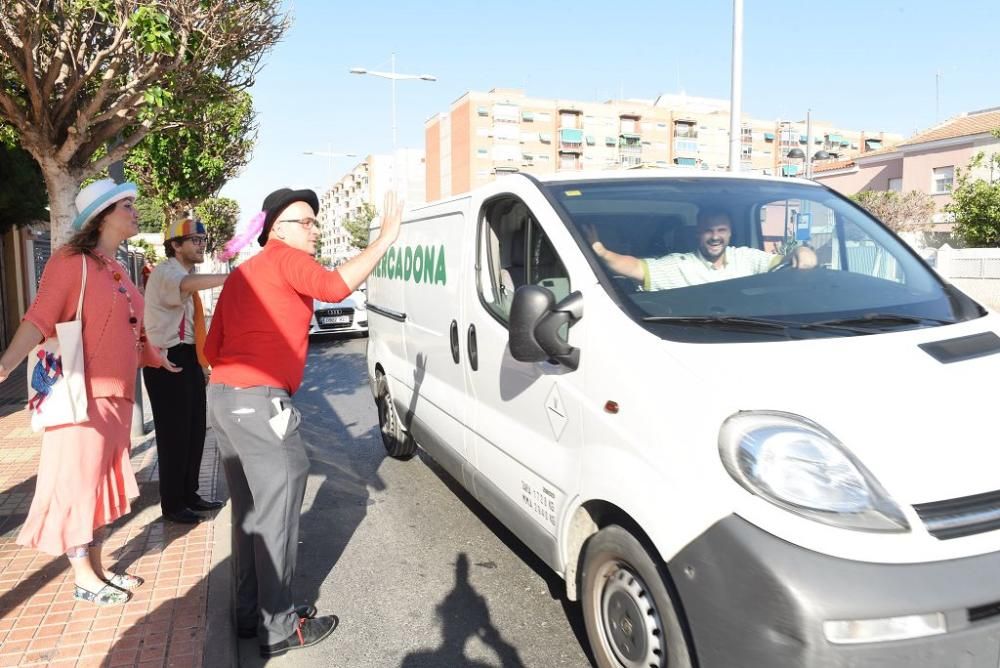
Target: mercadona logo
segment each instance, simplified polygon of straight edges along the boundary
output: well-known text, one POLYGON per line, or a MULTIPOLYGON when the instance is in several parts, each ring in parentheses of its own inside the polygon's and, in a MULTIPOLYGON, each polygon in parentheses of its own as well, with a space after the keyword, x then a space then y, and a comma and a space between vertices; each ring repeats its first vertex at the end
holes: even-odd
POLYGON ((391 247, 376 267, 374 275, 376 277, 420 283, 438 284, 445 285, 447 281, 445 258, 445 249, 444 245, 432 246, 419 246, 391 247))

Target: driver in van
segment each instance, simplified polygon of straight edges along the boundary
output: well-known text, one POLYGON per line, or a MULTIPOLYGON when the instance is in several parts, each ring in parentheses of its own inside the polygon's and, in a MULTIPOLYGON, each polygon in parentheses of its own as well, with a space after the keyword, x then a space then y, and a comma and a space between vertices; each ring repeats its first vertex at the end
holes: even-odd
POLYGON ((642 282, 643 291, 661 290, 732 279, 763 273, 783 265, 799 269, 811 269, 817 266, 817 258, 814 250, 806 246, 798 246, 786 256, 774 254, 756 248, 731 246, 732 227, 729 215, 721 209, 701 209, 697 218, 697 248, 694 252, 672 253, 656 258, 640 258, 630 255, 616 253, 606 248, 598 238, 592 225, 585 230, 595 253, 614 272, 642 282))

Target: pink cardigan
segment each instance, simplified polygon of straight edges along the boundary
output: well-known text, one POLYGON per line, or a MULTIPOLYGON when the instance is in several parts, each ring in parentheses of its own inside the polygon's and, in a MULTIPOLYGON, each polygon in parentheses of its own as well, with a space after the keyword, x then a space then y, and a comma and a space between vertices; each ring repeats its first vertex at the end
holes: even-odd
MULTIPOLYGON (((136 374, 138 366, 161 367, 161 352, 147 343, 141 355, 136 348, 136 337, 130 324, 128 303, 112 274, 115 270, 121 274, 121 283, 128 291, 137 322, 136 329, 144 338, 143 322, 144 300, 119 263, 105 264, 87 256, 87 281, 83 307, 83 339, 85 366, 89 397, 119 397, 134 401, 136 374)), ((45 266, 36 298, 23 319, 33 324, 48 338, 55 335, 55 323, 74 319, 81 285, 81 256, 70 252, 64 247, 54 253, 45 266)))

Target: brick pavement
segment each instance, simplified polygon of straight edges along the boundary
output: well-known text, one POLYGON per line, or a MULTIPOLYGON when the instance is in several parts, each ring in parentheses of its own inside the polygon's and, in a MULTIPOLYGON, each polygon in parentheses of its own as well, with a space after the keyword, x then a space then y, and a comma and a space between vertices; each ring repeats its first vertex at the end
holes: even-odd
MULTIPOLYGON (((17 394, 0 388, 0 667, 42 665, 56 667, 119 666, 190 667, 229 662, 226 648, 206 643, 206 627, 217 637, 227 637, 228 592, 228 563, 219 563, 228 553, 228 527, 228 506, 216 517, 193 527, 166 523, 160 515, 157 487, 157 458, 153 435, 133 440, 132 461, 142 494, 133 501, 132 512, 111 525, 105 546, 105 563, 142 576, 147 581, 125 606, 102 608, 72 599, 73 581, 67 560, 20 547, 14 541, 30 504, 42 439, 31 431, 29 413, 21 408, 17 394)), ((200 491, 206 497, 217 497, 221 474, 215 441, 209 432, 202 464, 200 491)), ((9 381, 24 377, 13 373, 9 381)))

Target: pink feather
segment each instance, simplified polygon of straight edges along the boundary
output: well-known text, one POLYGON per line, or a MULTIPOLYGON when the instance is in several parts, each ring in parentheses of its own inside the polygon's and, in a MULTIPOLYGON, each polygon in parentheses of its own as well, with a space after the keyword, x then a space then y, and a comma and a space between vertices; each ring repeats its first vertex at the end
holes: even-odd
POLYGON ((246 246, 253 240, 258 237, 263 227, 267 212, 261 211, 251 218, 243 232, 237 234, 224 245, 223 251, 218 254, 219 259, 223 261, 227 261, 235 256, 246 246))

